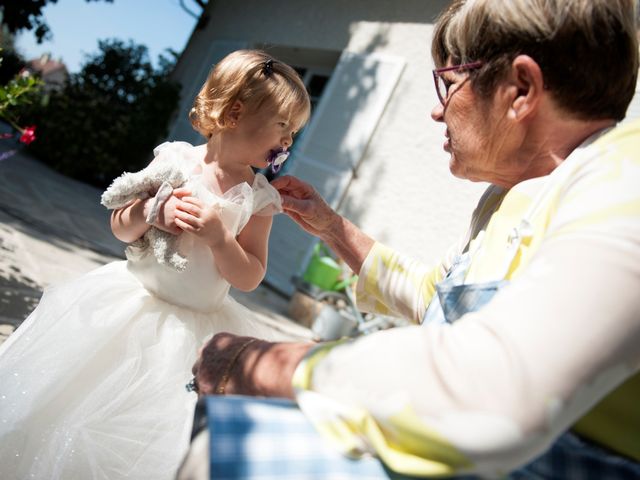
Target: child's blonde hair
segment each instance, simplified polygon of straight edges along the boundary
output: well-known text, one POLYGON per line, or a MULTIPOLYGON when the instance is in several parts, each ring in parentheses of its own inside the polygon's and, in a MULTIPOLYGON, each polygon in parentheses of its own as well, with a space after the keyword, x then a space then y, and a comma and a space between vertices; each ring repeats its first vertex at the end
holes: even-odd
POLYGON ((298 73, 288 65, 281 62, 262 51, 254 50, 238 50, 228 55, 215 65, 194 101, 189 117, 193 128, 208 139, 216 132, 228 127, 225 117, 236 101, 240 101, 248 113, 253 113, 262 107, 273 108, 275 112, 284 116, 297 125, 304 125, 310 116, 310 100, 304 85, 298 73))

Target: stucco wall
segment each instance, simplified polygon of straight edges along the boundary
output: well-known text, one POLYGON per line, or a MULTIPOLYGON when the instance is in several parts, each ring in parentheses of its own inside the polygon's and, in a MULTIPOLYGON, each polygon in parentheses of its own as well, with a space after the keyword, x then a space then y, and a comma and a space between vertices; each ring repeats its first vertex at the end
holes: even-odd
POLYGON ((430 119, 430 112, 436 100, 431 73, 432 64, 429 53, 433 19, 447 2, 422 0, 327 0, 323 2, 308 0, 248 0, 241 2, 211 0, 207 13, 209 20, 204 30, 196 30, 175 72, 175 77, 183 81, 196 75, 208 61, 206 57, 212 40, 237 40, 255 44, 269 43, 273 45, 351 51, 359 53, 375 53, 403 57, 406 66, 374 134, 340 209, 344 214, 374 237, 394 247, 428 261, 440 255, 449 244, 462 234, 475 203, 484 186, 453 178, 448 170, 448 155, 442 150, 444 127, 430 119))

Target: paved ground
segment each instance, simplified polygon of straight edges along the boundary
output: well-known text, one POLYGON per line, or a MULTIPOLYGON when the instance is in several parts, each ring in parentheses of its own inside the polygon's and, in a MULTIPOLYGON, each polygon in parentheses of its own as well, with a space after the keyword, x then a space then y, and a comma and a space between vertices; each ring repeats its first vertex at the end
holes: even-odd
MULTIPOLYGON (((113 237, 109 228, 108 211, 99 204, 100 190, 60 175, 21 151, 13 156, 0 162, 0 343, 21 323, 36 306, 44 288, 80 275, 108 262, 123 258, 124 245, 113 237)), ((265 321, 294 338, 311 338, 310 331, 286 317, 288 302, 265 287, 260 287, 252 293, 231 292, 236 299, 259 313, 265 321)))

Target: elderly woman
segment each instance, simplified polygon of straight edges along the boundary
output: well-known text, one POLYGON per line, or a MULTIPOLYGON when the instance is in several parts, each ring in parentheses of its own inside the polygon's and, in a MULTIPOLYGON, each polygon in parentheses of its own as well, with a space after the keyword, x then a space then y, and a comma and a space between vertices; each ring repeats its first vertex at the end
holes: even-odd
MULTIPOLYGON (((491 183, 474 213, 469 231, 435 268, 424 266, 377 242, 328 207, 310 186, 290 176, 275 179, 287 213, 304 229, 325 241, 358 273, 357 298, 360 309, 408 317, 421 325, 383 331, 354 340, 325 344, 275 344, 222 334, 206 345, 194 370, 204 401, 211 438, 211 477, 268 474, 329 478, 337 471, 345 477, 481 475, 494 478, 511 472, 518 478, 640 478, 640 123, 618 126, 634 93, 639 64, 634 0, 459 0, 443 13, 435 28, 432 50, 437 69, 433 71, 439 100, 431 116, 446 125, 444 149, 450 154, 450 171, 460 178, 491 183), (364 459, 343 462, 310 434, 306 418, 341 451, 364 459), (219 394, 257 395, 295 398, 304 416, 286 403, 219 394), (246 453, 240 449, 263 445, 256 437, 271 439, 278 447, 246 453)), ((196 443, 184 471, 196 464, 196 443)))

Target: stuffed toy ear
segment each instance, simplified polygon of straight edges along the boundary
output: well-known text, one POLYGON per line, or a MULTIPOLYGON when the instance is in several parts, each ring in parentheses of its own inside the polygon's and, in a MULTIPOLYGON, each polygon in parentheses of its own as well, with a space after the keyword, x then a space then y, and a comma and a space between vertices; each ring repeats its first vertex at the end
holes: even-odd
POLYGON ((109 209, 116 209, 124 206, 131 201, 137 198, 138 191, 135 185, 135 179, 132 173, 125 172, 125 173, 115 179, 109 187, 103 193, 101 197, 101 204, 109 209))
POLYGON ((109 209, 115 209, 124 207, 133 200, 147 198, 155 193, 163 182, 168 182, 175 188, 181 185, 186 181, 187 177, 181 168, 174 162, 164 159, 158 158, 145 168, 136 173, 125 172, 121 176, 117 177, 102 195, 101 200, 102 205, 109 209))

